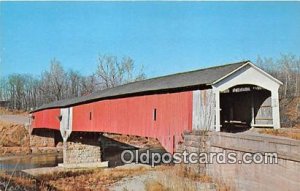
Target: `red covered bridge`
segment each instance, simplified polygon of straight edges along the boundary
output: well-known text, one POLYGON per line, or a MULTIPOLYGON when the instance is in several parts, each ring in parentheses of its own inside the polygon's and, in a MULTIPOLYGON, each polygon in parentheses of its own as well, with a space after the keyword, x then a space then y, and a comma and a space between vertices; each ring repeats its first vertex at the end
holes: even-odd
POLYGON ((65 142, 72 132, 104 132, 157 138, 168 152, 172 152, 179 141, 182 141, 182 132, 203 129, 219 131, 224 130, 236 130, 259 126, 280 128, 278 98, 278 88, 282 83, 248 61, 242 62, 166 76, 135 82, 104 90, 85 96, 46 104, 32 112, 31 128, 42 128, 59 130, 65 142))

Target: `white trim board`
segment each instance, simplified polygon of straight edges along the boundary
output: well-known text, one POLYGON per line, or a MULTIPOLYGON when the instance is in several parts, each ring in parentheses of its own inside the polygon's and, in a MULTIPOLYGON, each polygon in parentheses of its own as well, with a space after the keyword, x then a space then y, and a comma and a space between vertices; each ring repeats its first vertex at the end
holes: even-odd
POLYGON ((227 74, 215 81, 211 84, 209 85, 213 85, 216 84, 221 81, 238 71, 248 65, 249 65, 254 68, 261 73, 267 77, 274 81, 280 85, 284 84, 283 83, 263 70, 258 67, 249 61, 247 62, 233 71, 227 74))

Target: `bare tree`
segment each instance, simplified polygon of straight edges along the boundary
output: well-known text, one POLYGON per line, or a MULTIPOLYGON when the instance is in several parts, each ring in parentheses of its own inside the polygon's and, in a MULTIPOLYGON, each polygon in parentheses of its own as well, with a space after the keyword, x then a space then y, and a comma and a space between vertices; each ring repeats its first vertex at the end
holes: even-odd
POLYGON ((82 77, 81 82, 81 95, 86 95, 96 91, 97 89, 97 80, 95 74, 92 75, 84 77, 82 77))
POLYGON ((10 98, 9 93, 8 89, 9 91, 8 84, 8 78, 6 77, 1 77, 0 80, 0 100, 4 101, 5 100, 9 100, 10 98))
POLYGON ((64 97, 77 97, 81 95, 81 91, 80 87, 81 87, 80 85, 82 76, 78 72, 71 70, 68 73, 67 83, 66 86, 67 84, 68 94, 64 97))
POLYGON ((257 65, 265 70, 278 79, 283 82, 283 86, 281 88, 279 92, 281 98, 286 98, 296 96, 300 95, 298 94, 299 90, 300 68, 300 58, 297 59, 295 55, 287 54, 282 54, 280 58, 276 60, 275 60, 271 58, 264 58, 258 57, 256 63, 257 65))
POLYGON ((299 83, 300 79, 300 56, 296 62, 295 61, 296 69, 296 81, 295 85, 296 87, 295 92, 295 96, 300 96, 299 89, 300 91, 300 81, 299 83))
POLYGON ((62 66, 61 66, 60 62, 55 59, 51 61, 50 76, 50 81, 52 88, 53 93, 55 96, 56 100, 60 100, 61 99, 64 97, 62 92, 66 81, 66 74, 62 66))
POLYGON ((144 75, 142 68, 139 72, 135 70, 134 62, 131 58, 127 57, 125 57, 120 61, 118 61, 117 57, 113 56, 109 56, 103 55, 105 56, 99 56, 98 61, 98 67, 97 74, 100 79, 100 83, 102 82, 103 89, 104 88, 108 88, 117 86, 122 84, 131 82, 141 80, 145 78, 145 73, 144 75))
POLYGON ((283 69, 285 78, 284 83, 285 81, 284 90, 284 97, 287 97, 288 90, 291 79, 292 67, 293 61, 294 63, 294 56, 286 55, 281 55, 283 56, 279 59, 278 63, 279 62, 282 67, 282 69, 283 69))
POLYGON ((11 104, 11 108, 17 109, 21 109, 22 107, 22 101, 24 93, 24 80, 22 76, 23 75, 18 74, 14 74, 10 76, 9 76, 8 80, 10 92, 11 100, 10 98, 11 104))
POLYGON ((60 62, 55 59, 52 59, 50 67, 50 71, 46 71, 42 73, 41 85, 40 89, 47 102, 57 100, 64 98, 63 90, 64 90, 66 82, 67 75, 64 70, 60 63, 60 62))

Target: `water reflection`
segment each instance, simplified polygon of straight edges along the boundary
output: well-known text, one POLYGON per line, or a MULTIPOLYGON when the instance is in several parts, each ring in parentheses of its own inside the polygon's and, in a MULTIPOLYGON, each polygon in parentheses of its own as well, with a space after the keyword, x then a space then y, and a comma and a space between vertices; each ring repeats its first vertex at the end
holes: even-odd
POLYGON ((48 155, 28 156, 27 156, 19 158, 12 158, 1 160, 0 161, 0 171, 6 171, 21 170, 34 168, 47 167, 53 167, 58 165, 58 163, 62 163, 63 161, 62 155, 52 154, 46 154, 48 155))

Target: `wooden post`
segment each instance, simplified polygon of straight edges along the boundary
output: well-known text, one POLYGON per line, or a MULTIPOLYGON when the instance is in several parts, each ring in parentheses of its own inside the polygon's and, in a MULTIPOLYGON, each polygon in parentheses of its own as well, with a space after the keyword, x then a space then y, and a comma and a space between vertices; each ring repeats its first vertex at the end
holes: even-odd
POLYGON ((251 126, 252 128, 255 124, 255 117, 254 102, 254 94, 253 89, 254 88, 250 87, 251 97, 251 118, 252 116, 251 126))
POLYGON ((273 123, 274 129, 276 129, 280 128, 280 119, 279 104, 278 93, 278 89, 276 90, 271 91, 271 95, 272 109, 272 113, 273 123))
POLYGON ((220 119, 220 91, 217 89, 215 89, 215 113, 216 111, 215 116, 216 116, 215 119, 215 130, 219 132, 221 130, 220 119))

